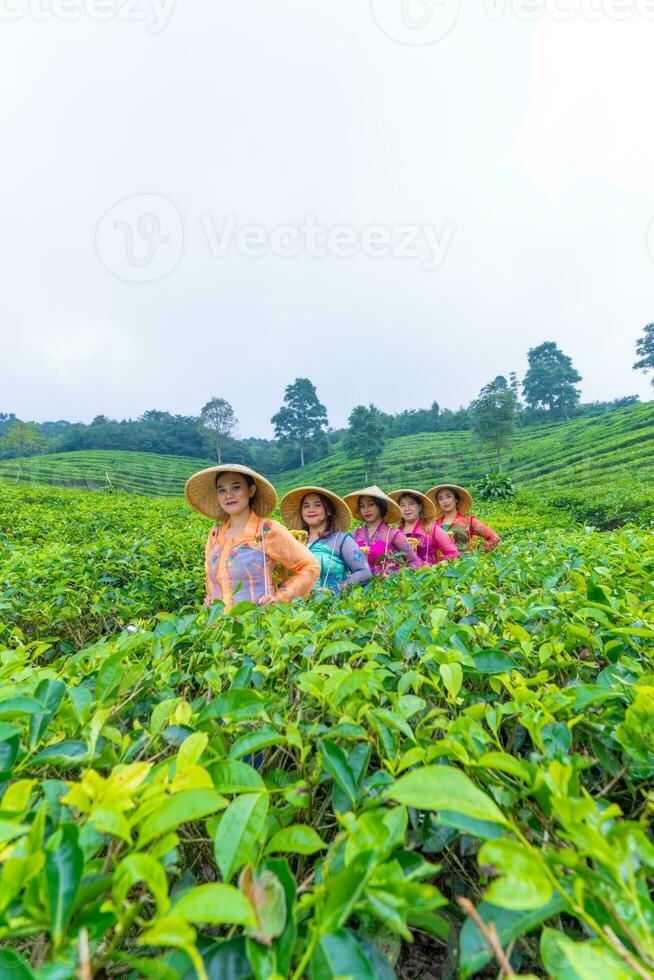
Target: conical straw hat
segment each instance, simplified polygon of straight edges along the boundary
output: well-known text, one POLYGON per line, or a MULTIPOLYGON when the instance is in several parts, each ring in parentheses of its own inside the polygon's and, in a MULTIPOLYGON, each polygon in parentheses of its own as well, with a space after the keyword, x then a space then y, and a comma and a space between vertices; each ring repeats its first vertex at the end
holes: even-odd
POLYGON ((443 512, 438 504, 437 497, 438 493, 444 489, 448 489, 458 494, 459 498, 458 511, 460 514, 465 515, 469 513, 473 505, 473 499, 469 492, 464 488, 454 484, 443 483, 434 487, 427 492, 427 495, 435 505, 437 517, 439 518, 443 516, 443 512))
POLYGON ((387 512, 383 520, 389 524, 396 523, 402 519, 401 511, 396 503, 376 485, 373 485, 352 493, 345 495, 344 500, 356 518, 363 521, 359 509, 359 498, 363 496, 369 496, 384 502, 387 506, 387 512))
POLYGON ((321 494, 330 500, 334 507, 333 527, 339 531, 347 531, 352 521, 352 514, 349 507, 342 498, 330 491, 318 486, 304 486, 291 491, 282 498, 280 505, 280 511, 284 522, 289 529, 298 531, 304 529, 301 511, 303 499, 309 493, 321 494))
POLYGON ((407 495, 414 497, 422 504, 424 513, 425 520, 430 522, 434 520, 436 516, 436 507, 432 500, 424 494, 414 489, 402 489, 391 492, 389 495, 398 505, 402 496, 407 495))
POLYGON ((192 475, 186 483, 184 492, 188 502, 195 510, 204 515, 216 519, 220 522, 227 521, 230 517, 218 504, 216 485, 218 475, 225 473, 236 473, 251 477, 254 481, 256 488, 251 507, 259 517, 267 517, 275 508, 277 501, 277 494, 271 483, 251 468, 238 464, 221 464, 200 471, 192 475))

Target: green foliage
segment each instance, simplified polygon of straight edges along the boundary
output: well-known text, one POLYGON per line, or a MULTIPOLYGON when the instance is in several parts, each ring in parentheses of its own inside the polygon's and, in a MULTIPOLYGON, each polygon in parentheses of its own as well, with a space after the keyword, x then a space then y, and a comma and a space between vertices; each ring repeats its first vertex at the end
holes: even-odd
POLYGON ((514 499, 518 493, 513 480, 505 474, 497 473, 487 473, 477 485, 476 491, 479 498, 483 500, 500 501, 514 499))
POLYGON ((353 460, 358 459, 362 461, 364 469, 364 482, 368 483, 372 476, 375 467, 383 452, 386 439, 386 431, 381 412, 372 404, 366 407, 362 405, 356 406, 352 411, 348 419, 349 428, 343 441, 343 450, 347 458, 353 460))
POLYGON ((497 455, 498 469, 502 469, 502 452, 508 448, 516 425, 517 400, 514 393, 508 386, 505 378, 499 377, 482 389, 477 399, 472 402, 470 407, 473 417, 473 431, 482 444, 490 447, 497 455))
POLYGON ((223 453, 231 438, 238 423, 233 408, 225 399, 214 397, 203 406, 200 415, 200 423, 209 434, 215 450, 218 463, 222 462, 223 453))
POLYGON ((285 388, 284 403, 278 412, 272 417, 271 422, 275 427, 276 438, 297 444, 300 454, 300 465, 305 466, 305 450, 311 442, 323 437, 328 421, 326 408, 318 399, 316 388, 310 380, 305 378, 298 378, 285 388))
POLYGON ((47 447, 47 440, 40 432, 35 422, 14 421, 0 441, 0 450, 4 450, 6 454, 21 460, 25 456, 30 456, 44 451, 47 447))
POLYGON ((498 551, 372 583, 369 587, 262 611, 243 602, 228 615, 200 608, 202 522, 171 502, 46 490, 12 487, 0 504, 0 535, 8 554, 0 600, 0 964, 15 976, 82 976, 79 952, 88 946, 87 973, 148 977, 392 977, 410 957, 413 930, 432 935, 435 961, 467 978, 490 965, 494 955, 486 937, 456 903, 466 897, 520 960, 519 970, 564 977, 648 975, 654 967, 654 845, 650 826, 654 769, 654 546, 650 532, 634 529, 597 533, 506 504, 491 513, 504 538, 498 551), (134 555, 116 595, 104 592, 106 565, 130 552, 134 555), (105 615, 88 614, 87 589, 105 615), (131 607, 133 628, 122 629, 131 607))
POLYGON ((579 402, 579 390, 574 386, 582 380, 580 374, 574 368, 570 357, 565 355, 554 342, 546 342, 528 351, 529 368, 523 382, 523 390, 527 404, 534 408, 545 408, 553 418, 569 418, 579 402))
MULTIPOLYGON (((643 331, 643 335, 637 340, 636 350, 638 359, 634 365, 634 370, 650 371, 654 371, 654 323, 647 324, 643 331)), ((654 387, 654 374, 651 379, 651 383, 654 387)))

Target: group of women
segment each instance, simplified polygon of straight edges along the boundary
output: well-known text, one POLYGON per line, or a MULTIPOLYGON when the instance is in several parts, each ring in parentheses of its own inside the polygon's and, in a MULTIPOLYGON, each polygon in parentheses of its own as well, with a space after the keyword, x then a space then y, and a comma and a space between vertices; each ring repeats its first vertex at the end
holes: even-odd
POLYGON ((250 468, 233 463, 201 470, 187 481, 185 495, 192 508, 216 521, 209 533, 205 550, 206 606, 220 600, 229 609, 235 601, 246 600, 264 606, 282 601, 286 603, 320 589, 336 594, 343 589, 367 583, 375 575, 390 575, 403 566, 416 568, 458 558, 481 538, 485 552, 494 549, 501 540, 497 533, 470 514, 473 499, 465 489, 453 484, 439 484, 424 494, 414 489, 399 489, 387 495, 377 486, 370 486, 342 497, 319 486, 304 486, 287 493, 280 502, 280 513, 286 526, 269 518, 277 503, 277 494, 270 482, 250 468), (354 517, 362 523, 352 533, 348 532, 354 517))

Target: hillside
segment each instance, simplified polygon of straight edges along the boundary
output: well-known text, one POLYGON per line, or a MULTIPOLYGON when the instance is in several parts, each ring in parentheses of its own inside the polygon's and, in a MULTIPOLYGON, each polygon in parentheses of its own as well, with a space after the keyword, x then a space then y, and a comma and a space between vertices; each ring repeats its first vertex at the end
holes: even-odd
POLYGON ((87 450, 83 451, 36 456, 23 460, 22 465, 15 459, 0 462, 0 475, 25 481, 43 483, 72 488, 91 489, 104 489, 110 487, 118 490, 156 496, 176 496, 180 494, 187 478, 195 471, 211 464, 211 460, 139 452, 119 451, 87 450))
MULTIPOLYGON (((607 523, 607 514, 632 518, 654 508, 654 401, 618 409, 601 416, 518 429, 504 467, 526 495, 537 497, 544 491, 559 504, 571 510, 580 519, 607 523)), ((16 460, 0 462, 0 474, 25 480, 79 488, 101 488, 106 487, 148 495, 178 496, 188 475, 211 462, 200 459, 142 453, 99 451, 85 451, 32 457, 24 461, 20 471, 16 460)), ((495 468, 494 458, 484 453, 470 432, 421 433, 389 440, 374 480, 386 489, 407 485, 424 489, 444 479, 473 485, 483 473, 495 468)), ((316 483, 343 493, 362 486, 365 479, 362 464, 348 460, 340 449, 325 459, 272 477, 280 494, 297 485, 316 483)))

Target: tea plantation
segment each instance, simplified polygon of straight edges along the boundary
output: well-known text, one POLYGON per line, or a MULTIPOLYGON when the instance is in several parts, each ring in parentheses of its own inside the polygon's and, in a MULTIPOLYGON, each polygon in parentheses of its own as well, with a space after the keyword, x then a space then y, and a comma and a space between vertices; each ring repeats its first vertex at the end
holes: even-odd
MULTIPOLYGON (((618 980, 654 976, 654 844, 650 827, 654 803, 654 536, 645 521, 603 532, 579 525, 559 494, 523 493, 516 504, 476 509, 504 536, 498 551, 372 583, 364 590, 262 611, 243 603, 227 615, 201 608, 204 522, 180 501, 3 482, 0 505, 0 977, 87 978, 360 978, 541 976, 618 980)), ((622 487, 610 523, 624 523, 629 446, 614 447, 622 487)), ((575 448, 552 443, 538 470, 575 448)), ((594 490, 603 505, 617 496, 614 482, 594 490)))

